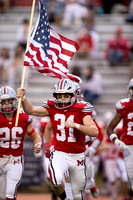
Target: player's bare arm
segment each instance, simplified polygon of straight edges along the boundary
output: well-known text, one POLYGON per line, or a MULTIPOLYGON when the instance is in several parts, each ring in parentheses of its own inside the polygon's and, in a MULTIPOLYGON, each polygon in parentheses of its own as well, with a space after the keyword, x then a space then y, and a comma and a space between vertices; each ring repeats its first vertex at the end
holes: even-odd
MULTIPOLYGON (((115 127, 118 125, 122 118, 121 114, 117 113, 116 113, 114 117, 111 121, 107 127, 107 130, 106 131, 108 136, 110 137, 111 134, 113 134, 115 127)), ((114 139, 113 142, 115 139, 114 137, 114 139)))
POLYGON ((50 143, 52 139, 52 129, 51 122, 48 122, 45 128, 45 135, 44 133, 45 142, 46 142, 50 143))
POLYGON ((34 141, 34 146, 35 148, 34 149, 35 153, 39 153, 41 150, 41 145, 42 141, 40 136, 35 130, 32 125, 31 123, 27 128, 26 132, 27 130, 27 133, 31 134, 29 133, 33 132, 31 136, 30 134, 31 139, 34 141))
POLYGON ((69 120, 68 119, 65 123, 66 127, 72 128, 76 128, 78 129, 85 134, 90 136, 93 137, 97 137, 98 135, 98 129, 91 117, 92 116, 88 115, 84 117, 83 120, 83 126, 82 124, 78 124, 69 120))
POLYGON ((25 96, 25 92, 26 93, 24 88, 18 88, 17 92, 17 96, 18 98, 22 98, 22 105, 25 112, 25 113, 30 115, 44 117, 42 116, 47 116, 49 115, 48 111, 44 108, 40 106, 33 106, 28 100, 25 96))
POLYGON ((127 150, 127 147, 124 142, 120 141, 115 133, 113 132, 115 128, 121 120, 122 118, 121 114, 117 113, 116 114, 114 118, 113 118, 107 128, 107 134, 110 138, 117 146, 119 150, 123 152, 126 148, 127 150))
POLYGON ((47 158, 50 158, 50 154, 51 156, 50 152, 51 150, 50 149, 52 137, 52 128, 50 120, 46 125, 45 127, 45 131, 44 135, 45 143, 44 144, 45 154, 47 158))

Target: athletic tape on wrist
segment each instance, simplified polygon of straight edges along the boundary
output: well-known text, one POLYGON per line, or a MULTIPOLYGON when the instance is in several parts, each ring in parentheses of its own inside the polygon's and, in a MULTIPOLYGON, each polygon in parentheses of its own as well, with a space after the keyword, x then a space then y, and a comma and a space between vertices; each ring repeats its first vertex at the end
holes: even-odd
POLYGON ((43 142, 39 142, 35 144, 35 147, 41 147, 42 143, 43 142))
POLYGON ((80 124, 76 123, 75 122, 75 126, 78 130, 80 128, 80 124))
POLYGON ((112 142, 114 138, 117 138, 117 135, 113 133, 113 134, 110 135, 110 139, 112 142))
POLYGON ((22 99, 22 101, 24 101, 26 97, 25 94, 22 99))

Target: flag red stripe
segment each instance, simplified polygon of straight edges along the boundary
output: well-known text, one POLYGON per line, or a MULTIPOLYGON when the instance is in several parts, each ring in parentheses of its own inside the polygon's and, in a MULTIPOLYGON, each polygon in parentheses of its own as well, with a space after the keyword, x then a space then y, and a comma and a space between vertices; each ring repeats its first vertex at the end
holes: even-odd
POLYGON ((63 41, 74 46, 76 49, 77 51, 79 48, 79 47, 77 43, 76 42, 64 37, 65 36, 63 36, 59 34, 58 33, 59 37, 60 35, 61 41, 63 41))
POLYGON ((33 44, 32 42, 30 45, 30 46, 32 50, 33 51, 37 52, 39 48, 34 45, 33 44))
MULTIPOLYGON (((60 46, 61 50, 61 53, 66 55, 70 57, 72 57, 74 53, 74 52, 67 50, 69 49, 64 49, 62 46, 61 41, 59 39, 55 38, 52 36, 50 36, 50 40, 51 42, 56 44, 60 46)), ((56 46, 55 47, 57 50, 56 46)), ((53 48, 52 46, 51 48, 53 48)))
POLYGON ((42 60, 41 53, 39 50, 36 55, 37 60, 44 66, 41 67, 49 67, 47 61, 46 60, 42 60))
MULTIPOLYGON (((62 64, 63 65, 67 68, 66 65, 67 67, 67 62, 61 58, 59 56, 58 50, 53 48, 49 48, 50 50, 56 54, 57 58, 57 62, 62 64)), ((51 56, 50 54, 49 56, 51 56)), ((53 59, 52 57, 51 59, 53 59)))

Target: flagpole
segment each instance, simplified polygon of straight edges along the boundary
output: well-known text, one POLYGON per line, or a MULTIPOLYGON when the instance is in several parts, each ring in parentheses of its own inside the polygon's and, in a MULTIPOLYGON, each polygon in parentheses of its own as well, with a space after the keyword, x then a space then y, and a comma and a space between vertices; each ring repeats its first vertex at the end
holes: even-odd
MULTIPOLYGON (((35 1, 37 0, 33 0, 32 6, 31 13, 30 21, 29 28, 28 36, 26 50, 28 48, 30 40, 31 31, 33 19, 34 12, 35 6, 35 1)), ((19 125, 18 124, 19 114, 20 111, 21 101, 23 99, 19 98, 18 106, 16 119, 15 126, 19 125)), ((24 84, 25 74, 26 70, 26 66, 24 66, 23 71, 21 84, 21 88, 23 88, 24 84)))

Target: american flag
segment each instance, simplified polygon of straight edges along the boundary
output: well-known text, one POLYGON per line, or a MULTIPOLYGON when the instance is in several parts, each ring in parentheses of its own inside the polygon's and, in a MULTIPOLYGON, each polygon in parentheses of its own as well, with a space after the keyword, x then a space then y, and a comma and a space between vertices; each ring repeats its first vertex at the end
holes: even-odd
POLYGON ((69 62, 76 51, 77 51, 79 47, 78 47, 77 43, 71 40, 66 38, 59 34, 58 34, 50 27, 47 15, 45 9, 42 4, 40 0, 39 3, 39 9, 40 7, 39 17, 34 29, 32 32, 30 39, 30 43, 25 54, 24 66, 30 66, 32 67, 44 75, 61 79, 64 78, 68 78, 74 81, 79 82, 81 81, 81 79, 75 75, 69 74, 68 65, 68 60, 69 62))

